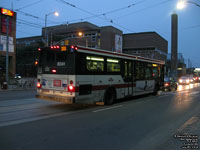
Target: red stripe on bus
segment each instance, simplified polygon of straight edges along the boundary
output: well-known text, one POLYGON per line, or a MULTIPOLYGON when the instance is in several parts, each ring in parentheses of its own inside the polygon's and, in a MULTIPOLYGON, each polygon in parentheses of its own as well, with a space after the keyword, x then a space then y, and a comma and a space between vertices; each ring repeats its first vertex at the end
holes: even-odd
MULTIPOLYGON (((134 83, 132 84, 121 84, 107 85, 96 85, 92 86, 92 91, 103 90, 104 90, 111 86, 117 88, 125 88, 132 87, 136 87, 136 84, 134 83)), ((75 92, 79 92, 79 87, 75 87, 75 92)))

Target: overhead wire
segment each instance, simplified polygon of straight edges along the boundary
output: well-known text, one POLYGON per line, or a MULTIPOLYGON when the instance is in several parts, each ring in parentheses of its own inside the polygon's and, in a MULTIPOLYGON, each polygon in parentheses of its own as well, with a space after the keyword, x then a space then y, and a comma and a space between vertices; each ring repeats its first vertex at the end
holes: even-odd
POLYGON ((94 15, 87 17, 78 19, 74 20, 76 19, 72 20, 71 20, 67 22, 72 22, 82 20, 80 21, 93 18, 107 15, 108 14, 123 10, 124 9, 130 8, 131 7, 135 5, 136 4, 133 4, 120 8, 107 12, 95 15, 94 15))
POLYGON ((34 34, 26 32, 19 30, 16 31, 22 33, 23 33, 23 34, 32 36, 34 34))
MULTIPOLYGON (((32 25, 42 28, 43 26, 39 24, 34 23, 21 19, 17 19, 20 21, 22 21, 31 25, 32 25)), ((17 22, 18 22, 18 21, 17 20, 17 22)))
MULTIPOLYGON (((80 10, 93 16, 86 17, 81 19, 78 19, 70 21, 70 22, 80 20, 84 20, 89 19, 94 17, 98 17, 98 18, 106 20, 106 21, 111 23, 122 28, 127 30, 133 32, 133 31, 123 26, 118 24, 113 21, 114 20, 130 15, 136 13, 152 8, 153 8, 166 3, 172 0, 166 0, 164 1, 153 5, 130 13, 117 17, 113 19, 110 19, 105 16, 107 15, 118 11, 129 8, 136 5, 137 4, 142 3, 146 1, 148 0, 146 0, 140 1, 134 4, 131 4, 127 6, 116 9, 103 13, 99 14, 95 14, 81 8, 80 8, 73 4, 69 3, 64 0, 55 0, 57 1, 65 4, 80 10), (104 16, 104 18, 100 17, 103 16, 104 16)), ((44 19, 42 19, 37 16, 33 15, 29 13, 24 12, 18 9, 15 10, 27 16, 34 17, 32 18, 43 20, 44 22, 44 19)), ((29 25, 33 27, 42 28, 42 26, 37 26, 39 25, 34 23, 28 22, 21 22, 22 24, 29 25)), ((44 0, 40 0, 40 1, 35 2, 31 4, 25 6, 22 8, 28 7, 35 4, 40 2, 44 0)), ((193 26, 192 28, 196 28, 199 27, 198 24, 197 26, 193 26)), ((57 24, 59 22, 52 22, 57 24)), ((20 9, 22 9, 21 7, 20 9)), ((189 28, 191 28, 190 26, 189 28)))
POLYGON ((151 6, 146 7, 142 9, 136 11, 123 15, 117 17, 112 20, 114 20, 126 17, 127 16, 137 13, 142 11, 156 7, 171 1, 173 0, 166 0, 161 2, 160 2, 151 6))
MULTIPOLYGON (((25 11, 17 10, 15 8, 15 12, 16 11, 26 16, 27 16, 40 20, 45 21, 45 19, 40 18, 40 17, 33 15, 29 13, 23 12, 25 11)), ((58 24, 59 22, 52 21, 48 20, 48 22, 50 22, 54 24, 58 24)))
POLYGON ((40 0, 38 1, 37 1, 33 3, 26 5, 20 8, 16 9, 18 11, 25 8, 30 7, 43 1, 45 0, 40 0))
MULTIPOLYGON (((107 21, 108 22, 112 23, 113 25, 113 23, 112 19, 108 20, 104 18, 102 18, 102 17, 91 12, 84 9, 80 8, 75 5, 65 1, 66 0, 55 0, 57 1, 65 4, 77 9, 81 11, 89 14, 93 16, 95 16, 99 18, 107 21)), ((116 22, 115 25, 116 25, 127 30, 132 32, 133 31, 129 29, 117 24, 116 22)))
MULTIPOLYGON (((84 9, 80 8, 75 5, 65 1, 66 0, 55 0, 57 1, 65 4, 80 10, 81 11, 82 11, 91 15, 93 15, 85 18, 79 19, 78 19, 70 21, 68 21, 68 23, 71 22, 81 20, 81 21, 84 20, 89 19, 95 17, 97 17, 101 19, 106 20, 106 21, 116 25, 120 27, 129 31, 133 32, 133 31, 125 27, 114 22, 112 21, 116 19, 117 18, 111 19, 107 18, 106 15, 119 11, 125 9, 129 8, 136 5, 137 4, 143 3, 144 2, 148 0, 146 0, 140 1, 134 4, 131 4, 127 6, 116 9, 100 14, 96 15, 97 14, 91 13, 91 12, 84 9), (100 17, 103 16, 104 16, 104 18, 100 17)), ((16 11, 25 15, 26 16, 32 17, 36 19, 38 19, 43 21, 45 20, 37 16, 33 15, 29 13, 24 12, 18 9, 16 9, 16 11)), ((35 2, 31 4, 25 6, 19 9, 21 9, 27 7, 28 7, 35 4, 40 2, 44 0, 40 0, 40 1, 35 2)), ((48 21, 52 23, 58 24, 58 22, 56 22, 48 21)), ((167 0, 169 1, 171 0, 167 0)))

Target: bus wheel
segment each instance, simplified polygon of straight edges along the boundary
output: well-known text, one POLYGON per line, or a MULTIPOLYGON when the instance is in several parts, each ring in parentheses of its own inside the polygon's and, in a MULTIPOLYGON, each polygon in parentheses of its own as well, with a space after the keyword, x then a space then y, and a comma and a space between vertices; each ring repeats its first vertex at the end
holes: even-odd
POLYGON ((112 105, 115 101, 116 97, 116 93, 114 89, 111 89, 107 91, 105 95, 105 99, 104 100, 106 105, 112 105))
POLYGON ((155 85, 153 95, 157 95, 158 93, 158 85, 155 85))

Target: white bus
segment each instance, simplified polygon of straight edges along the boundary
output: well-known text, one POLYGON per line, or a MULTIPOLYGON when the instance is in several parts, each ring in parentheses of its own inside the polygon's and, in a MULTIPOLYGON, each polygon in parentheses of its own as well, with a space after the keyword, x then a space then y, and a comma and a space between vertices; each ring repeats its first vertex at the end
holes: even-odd
POLYGON ((152 93, 156 94, 157 92, 163 84, 164 78, 164 61, 141 57, 122 53, 118 53, 99 49, 95 49, 78 46, 50 46, 52 47, 39 48, 38 50, 40 54, 39 60, 37 81, 37 93, 36 98, 45 99, 70 103, 107 104, 113 104, 115 100, 127 97, 152 93))

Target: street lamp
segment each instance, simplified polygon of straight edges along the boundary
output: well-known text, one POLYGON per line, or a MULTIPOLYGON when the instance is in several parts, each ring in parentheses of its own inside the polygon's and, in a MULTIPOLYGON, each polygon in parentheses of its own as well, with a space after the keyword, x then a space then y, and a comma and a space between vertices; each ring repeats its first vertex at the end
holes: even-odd
POLYGON ((179 2, 177 4, 177 9, 182 9, 186 7, 186 3, 190 3, 195 5, 199 7, 200 7, 200 4, 197 3, 192 1, 184 0, 179 0, 179 2))
POLYGON ((51 15, 52 14, 56 15, 54 16, 59 16, 59 13, 55 11, 56 12, 52 12, 45 15, 45 45, 48 46, 48 41, 47 28, 47 16, 51 15))
MULTIPOLYGON (((86 36, 85 41, 85 47, 88 47, 88 40, 86 36)), ((78 32, 78 35, 81 39, 83 36, 83 32, 78 32)))

